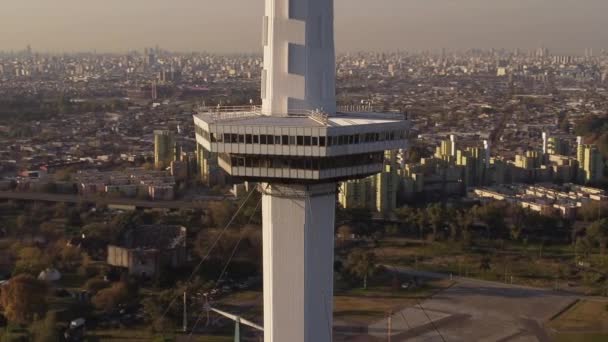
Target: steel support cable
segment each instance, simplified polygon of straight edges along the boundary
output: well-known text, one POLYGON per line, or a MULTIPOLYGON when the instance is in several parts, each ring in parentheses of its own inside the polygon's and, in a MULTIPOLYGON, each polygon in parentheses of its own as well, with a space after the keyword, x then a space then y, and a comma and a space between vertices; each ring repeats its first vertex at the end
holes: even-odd
MULTIPOLYGON (((434 322, 427 313, 421 303, 418 299, 415 299, 417 304, 424 314, 429 321, 434 331, 436 332, 443 342, 446 342, 446 340, 439 330, 436 326, 434 322)), ((392 266, 394 274, 395 273, 399 273, 397 268, 396 266, 392 266)), ((405 316, 401 313, 403 318, 406 322, 407 325, 407 319, 406 321, 405 316)))
MULTIPOLYGON (((254 187, 246 197, 230 220, 223 229, 222 229, 204 257, 200 261, 196 267, 193 270, 186 282, 186 287, 188 287, 195 275, 203 264, 209 257, 227 230, 234 221, 238 215, 250 198, 256 189, 254 187)), ((163 321, 170 310, 172 306, 175 302, 181 295, 179 295, 174 297, 165 310, 161 316, 157 321, 163 321)))
POLYGON ((431 324, 432 327, 439 336, 443 342, 447 342, 446 341, 444 337, 441 333, 436 326, 434 322, 427 313, 426 311, 418 299, 416 299, 416 301, 418 304, 418 305, 425 315, 431 324))
MULTIPOLYGON (((241 232, 239 239, 233 249, 229 258, 224 267, 217 280, 215 290, 218 286, 217 284, 221 281, 227 270, 237 251, 239 246, 245 236, 245 232, 244 228, 241 232)), ((204 313, 204 311, 198 315, 197 319, 194 324, 188 337, 188 340, 190 340, 202 318, 204 313)), ((249 225, 252 222, 253 218, 258 210, 262 201, 262 198, 260 198, 254 210, 250 216, 247 224, 249 225)))

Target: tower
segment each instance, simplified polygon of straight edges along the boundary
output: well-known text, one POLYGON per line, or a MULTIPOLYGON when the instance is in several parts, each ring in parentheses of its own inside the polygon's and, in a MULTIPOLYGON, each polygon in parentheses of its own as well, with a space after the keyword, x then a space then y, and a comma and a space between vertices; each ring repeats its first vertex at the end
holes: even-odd
POLYGON ((264 67, 262 73, 262 113, 266 115, 285 115, 300 111, 319 109, 329 114, 334 114, 336 110, 335 91, 335 56, 333 28, 334 24, 334 14, 333 0, 266 0, 263 35, 264 53, 264 67))
POLYGON ((485 171, 486 173, 490 166, 491 152, 491 142, 488 140, 484 140, 483 142, 485 155, 484 156, 484 165, 485 171))
POLYGON ((404 115, 392 113, 345 113, 337 111, 335 99, 335 58, 333 32, 333 0, 266 0, 264 23, 264 65, 261 90, 263 107, 216 108, 194 115, 197 145, 211 153, 218 153, 220 166, 234 179, 257 182, 262 193, 263 224, 264 342, 328 342, 332 340, 333 281, 333 259, 336 191, 338 181, 368 177, 383 171, 384 151, 406 148, 409 124, 404 115))
POLYGON ((175 158, 175 136, 171 131, 167 130, 154 130, 155 160, 155 168, 159 169, 168 167, 175 158))
POLYGON ((456 155, 456 136, 454 135, 450 135, 450 149, 451 147, 450 154, 453 157, 457 156, 456 155))

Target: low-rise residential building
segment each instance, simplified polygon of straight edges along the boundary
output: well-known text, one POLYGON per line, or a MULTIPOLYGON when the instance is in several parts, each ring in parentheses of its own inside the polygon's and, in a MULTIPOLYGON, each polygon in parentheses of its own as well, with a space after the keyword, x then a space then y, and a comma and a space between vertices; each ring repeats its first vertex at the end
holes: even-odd
POLYGON ((96 170, 79 171, 74 178, 80 193, 84 195, 90 195, 102 193, 114 194, 127 197, 144 196, 159 200, 173 200, 175 197, 175 179, 168 171, 158 171, 139 169, 128 169, 124 171, 111 171, 103 172, 96 170))
POLYGON ((108 264, 115 267, 127 269, 130 275, 146 278, 157 276, 163 267, 177 268, 181 266, 187 261, 186 244, 187 228, 180 226, 154 225, 148 226, 140 226, 129 230, 124 233, 120 243, 115 245, 109 245, 107 260, 108 264))
POLYGON ((578 209, 586 203, 594 201, 608 201, 608 197, 603 190, 572 184, 571 183, 560 186, 551 184, 539 185, 533 185, 517 184, 475 188, 469 194, 470 197, 484 201, 491 200, 506 201, 545 215, 559 215, 565 218, 574 219, 578 213, 578 209))

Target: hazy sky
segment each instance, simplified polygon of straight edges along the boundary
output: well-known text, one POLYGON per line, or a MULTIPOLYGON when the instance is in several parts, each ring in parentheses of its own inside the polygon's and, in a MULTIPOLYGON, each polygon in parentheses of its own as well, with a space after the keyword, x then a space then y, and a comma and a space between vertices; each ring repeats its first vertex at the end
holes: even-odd
MULTIPOLYGON (((535 48, 542 45, 555 50, 580 52, 587 47, 608 48, 608 0, 336 0, 337 49, 343 51, 368 50, 382 50, 459 49, 475 47, 535 48)), ((0 50, 23 49, 29 42, 36 51, 123 51, 157 45, 168 49, 183 51, 260 52, 261 21, 264 0, 0 0, 0 50)))

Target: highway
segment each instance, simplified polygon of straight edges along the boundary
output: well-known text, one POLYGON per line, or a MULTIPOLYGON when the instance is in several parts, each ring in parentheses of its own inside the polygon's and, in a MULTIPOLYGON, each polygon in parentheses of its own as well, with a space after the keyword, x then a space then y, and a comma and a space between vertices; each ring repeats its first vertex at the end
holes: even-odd
POLYGON ((202 196, 198 199, 194 201, 177 200, 171 201, 160 201, 142 200, 127 198, 111 198, 95 196, 88 196, 64 194, 37 193, 31 192, 20 192, 0 191, 0 199, 7 200, 32 201, 48 202, 81 203, 100 205, 134 206, 138 208, 147 209, 203 209, 207 207, 209 202, 226 200, 221 196, 202 196))

